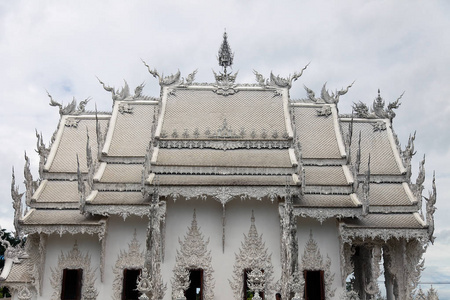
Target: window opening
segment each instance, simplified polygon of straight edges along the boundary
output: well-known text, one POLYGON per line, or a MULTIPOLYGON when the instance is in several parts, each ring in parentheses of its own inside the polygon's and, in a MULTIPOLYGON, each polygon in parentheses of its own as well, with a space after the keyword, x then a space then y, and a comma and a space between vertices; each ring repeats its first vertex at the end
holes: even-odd
POLYGON ((190 285, 188 289, 185 292, 185 294, 186 300, 202 300, 203 298, 203 269, 192 269, 188 271, 190 272, 189 278, 190 280, 190 285))
POLYGON ((141 273, 141 269, 124 269, 123 272, 123 281, 122 300, 138 300, 140 295, 138 290, 136 289, 137 287, 137 282, 138 278, 141 273))
POLYGON ((315 271, 309 270, 305 270, 304 273, 305 284, 304 295, 304 300, 325 300, 324 276, 324 272, 321 270, 315 271))
POLYGON ((63 269, 63 276, 61 296, 61 300, 80 300, 81 298, 82 279, 83 269, 63 269))
MULTIPOLYGON (((253 299, 254 295, 254 292, 248 288, 248 282, 247 284, 248 277, 248 273, 252 271, 252 269, 244 269, 244 275, 243 273, 244 281, 243 293, 244 297, 243 300, 249 300, 253 299)), ((260 291, 259 294, 260 298, 264 300, 264 291, 260 291)), ((264 274, 264 270, 260 270, 263 272, 264 274)))

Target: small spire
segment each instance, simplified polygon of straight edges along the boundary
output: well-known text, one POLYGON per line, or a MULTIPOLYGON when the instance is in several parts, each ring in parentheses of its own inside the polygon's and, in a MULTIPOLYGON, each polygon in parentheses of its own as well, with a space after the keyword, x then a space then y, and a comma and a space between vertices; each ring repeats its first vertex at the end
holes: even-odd
POLYGON ((227 39, 227 35, 226 30, 223 35, 223 41, 221 45, 218 53, 218 57, 219 65, 223 67, 224 73, 225 74, 227 74, 226 69, 227 67, 231 67, 232 63, 233 63, 234 53, 232 53, 232 52, 227 39))

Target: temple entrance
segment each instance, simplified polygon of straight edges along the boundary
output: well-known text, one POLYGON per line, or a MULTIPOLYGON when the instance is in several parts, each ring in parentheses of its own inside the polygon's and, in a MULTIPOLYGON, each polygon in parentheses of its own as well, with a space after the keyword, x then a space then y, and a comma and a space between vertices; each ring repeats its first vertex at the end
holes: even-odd
POLYGON ((138 269, 124 269, 123 272, 123 283, 122 300, 136 300, 139 298, 140 294, 138 290, 136 289, 137 287, 137 280, 142 270, 138 269))
POLYGON ((190 285, 189 287, 185 292, 185 294, 186 300, 202 300, 203 298, 203 269, 192 269, 191 268, 189 277, 190 281, 190 285))
POLYGON ((324 272, 321 270, 315 271, 309 270, 305 270, 304 273, 305 284, 304 295, 304 300, 325 300, 324 277, 324 272))
POLYGON ((62 300, 77 300, 81 299, 82 280, 83 270, 81 269, 64 269, 63 272, 62 286, 61 297, 62 300))

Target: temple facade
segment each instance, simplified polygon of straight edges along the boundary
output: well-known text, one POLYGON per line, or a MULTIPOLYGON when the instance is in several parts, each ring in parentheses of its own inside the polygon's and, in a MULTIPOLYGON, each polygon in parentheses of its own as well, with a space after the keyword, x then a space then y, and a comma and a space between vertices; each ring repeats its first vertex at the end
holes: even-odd
MULTIPOLYGON (((331 93, 324 86, 319 96, 305 86, 306 98, 292 100, 288 91, 307 67, 285 78, 271 74, 267 78, 255 71, 256 84, 236 83, 237 74, 229 73, 234 57, 225 35, 218 54, 221 70, 216 72, 212 83, 195 83, 195 71, 184 78, 180 73, 164 76, 144 62, 150 74, 160 82, 160 98, 142 95, 143 85, 136 87, 134 94, 126 83, 122 89, 116 89, 99 80, 104 89, 113 96, 112 112, 86 111, 87 100, 63 106, 49 95, 51 106, 59 107, 60 121, 48 146, 37 132, 37 151, 40 155, 39 178, 32 177, 27 156, 25 167, 26 189, 23 197, 13 179, 11 186, 17 235, 26 236, 26 244, 13 247, 1 240, 7 250, 5 266, 0 275, 0 284, 9 288, 15 299, 185 299, 189 300, 306 299, 376 299, 382 289, 388 299, 416 299, 416 289, 423 266, 422 256, 428 244, 433 242, 436 189, 433 179, 433 191, 424 198, 425 159, 420 163, 418 179, 411 179, 415 134, 410 137, 405 148, 401 148, 392 124, 400 98, 386 105, 379 92, 372 104, 355 103, 351 114, 339 114, 338 101, 351 87, 331 93)), ((427 299, 438 299, 435 291, 431 289, 427 299)))

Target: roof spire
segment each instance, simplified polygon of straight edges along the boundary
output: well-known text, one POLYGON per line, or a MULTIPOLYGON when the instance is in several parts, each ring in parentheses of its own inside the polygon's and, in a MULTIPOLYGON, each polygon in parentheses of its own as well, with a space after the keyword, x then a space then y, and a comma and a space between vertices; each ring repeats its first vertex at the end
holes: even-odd
POLYGON ((227 36, 226 29, 223 35, 223 41, 221 45, 218 53, 218 57, 219 65, 223 67, 223 69, 224 75, 228 75, 227 74, 226 68, 231 66, 233 62, 234 54, 232 52, 227 39, 227 36))

